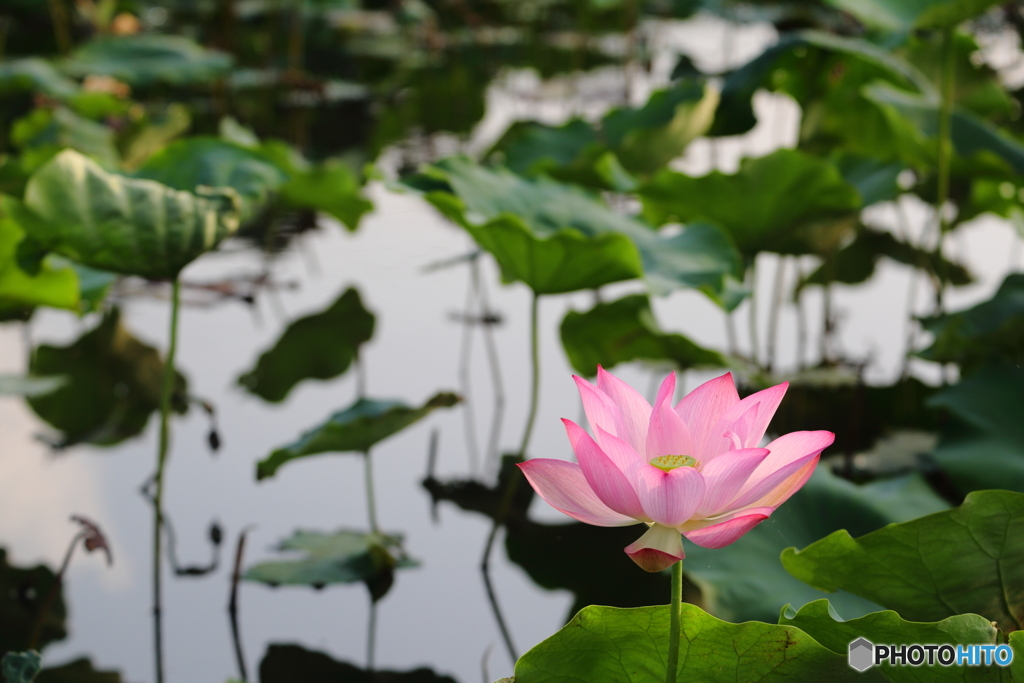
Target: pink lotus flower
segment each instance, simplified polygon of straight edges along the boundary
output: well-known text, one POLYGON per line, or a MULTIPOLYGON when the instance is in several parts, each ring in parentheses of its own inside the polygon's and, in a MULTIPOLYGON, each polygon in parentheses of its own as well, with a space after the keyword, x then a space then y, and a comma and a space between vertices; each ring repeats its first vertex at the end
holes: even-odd
POLYGON ((702 384, 673 407, 670 402, 675 392, 675 373, 663 381, 653 407, 635 390, 599 366, 597 386, 575 376, 585 411, 596 439, 570 420, 563 420, 579 464, 553 459, 531 459, 519 465, 536 492, 552 506, 577 520, 597 526, 623 526, 644 522, 650 529, 624 550, 640 567, 650 572, 661 571, 685 557, 680 534, 703 548, 719 548, 731 544, 768 517, 809 479, 824 448, 833 443, 834 434, 827 431, 800 431, 781 436, 762 448, 758 446, 789 385, 785 382, 740 400, 730 373, 702 384))

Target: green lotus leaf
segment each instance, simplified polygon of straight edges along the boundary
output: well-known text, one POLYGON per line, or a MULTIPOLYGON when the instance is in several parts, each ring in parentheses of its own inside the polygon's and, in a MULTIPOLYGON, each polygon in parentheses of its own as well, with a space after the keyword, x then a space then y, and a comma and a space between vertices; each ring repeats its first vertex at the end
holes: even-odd
POLYGON ((953 486, 961 492, 998 488, 1024 492, 1024 423, 1020 418, 1020 406, 1024 404, 1024 368, 1015 363, 1002 363, 995 360, 965 378, 959 383, 941 390, 929 402, 930 406, 947 409, 951 418, 943 425, 941 438, 934 452, 934 458, 948 475, 953 486))
POLYGON ((229 188, 202 188, 196 193, 180 191, 150 180, 130 178, 106 172, 90 159, 72 150, 65 150, 33 174, 25 190, 25 205, 40 219, 26 228, 32 238, 64 256, 94 268, 155 279, 173 279, 186 265, 234 232, 238 228, 240 200, 237 193, 229 188))
MULTIPOLYGON (((812 543, 840 529, 847 529, 858 535, 879 529, 890 523, 907 521, 948 507, 917 474, 857 485, 833 475, 825 465, 820 465, 811 479, 770 517, 734 543, 716 551, 685 543, 687 556, 684 565, 687 577, 700 588, 704 608, 720 618, 736 622, 750 620, 773 621, 787 602, 797 607, 827 596, 789 574, 778 559, 786 547, 812 543)), ((842 591, 828 596, 844 619, 854 617, 879 609, 877 605, 850 592, 842 591)))
POLYGON ((366 452, 374 445, 424 418, 435 409, 453 406, 461 400, 457 395, 450 393, 438 393, 417 409, 396 401, 371 400, 362 397, 351 406, 334 414, 323 423, 303 434, 301 438, 289 445, 275 450, 266 458, 257 463, 257 479, 261 480, 273 476, 282 465, 293 460, 328 452, 366 452))
POLYGON ((249 391, 268 401, 277 402, 283 401, 296 385, 306 379, 331 379, 344 373, 358 356, 359 347, 371 338, 375 324, 375 316, 365 309, 357 290, 349 287, 327 310, 296 320, 290 324, 272 348, 263 353, 252 370, 239 377, 239 383, 249 391))
POLYGON ((135 86, 146 86, 158 83, 177 85, 198 82, 206 82, 225 74, 231 68, 232 58, 228 54, 204 48, 194 41, 183 36, 163 35, 149 33, 121 36, 99 36, 87 42, 76 50, 61 66, 64 71, 74 76, 101 75, 111 76, 135 86))
MULTIPOLYGON (((836 654, 847 655, 850 643, 862 637, 875 644, 898 645, 923 644, 949 645, 1002 644, 1001 634, 987 619, 975 614, 956 615, 937 622, 924 623, 904 620, 894 611, 875 612, 856 619, 843 620, 836 615, 828 601, 823 599, 807 604, 798 611, 788 607, 783 611, 778 623, 796 627, 836 654)), ((943 666, 936 661, 932 665, 912 666, 893 666, 887 663, 880 664, 879 668, 892 683, 918 683, 925 680, 937 683, 999 681, 1010 681, 1009 672, 996 667, 943 666)))
POLYGON ((272 193, 288 180, 287 174, 258 153, 240 146, 212 137, 192 137, 173 143, 147 160, 135 173, 134 177, 150 179, 177 190, 195 192, 202 187, 230 187, 244 200, 243 220, 249 220, 267 203, 272 193))
POLYGON ((332 533, 298 530, 290 537, 280 542, 276 549, 281 552, 302 553, 299 559, 264 562, 250 567, 243 575, 243 579, 273 586, 284 585, 300 585, 321 588, 330 584, 363 582, 369 585, 384 586, 385 594, 393 581, 393 570, 418 566, 415 561, 407 557, 401 547, 401 536, 345 530, 332 533))
POLYGON ((425 192, 425 197, 445 215, 466 228, 478 243, 496 257, 506 281, 522 280, 539 294, 559 293, 597 286, 643 275, 654 292, 661 294, 680 287, 698 288, 721 302, 726 296, 726 280, 739 270, 738 256, 728 237, 711 225, 693 224, 673 236, 662 236, 640 220, 613 212, 601 202, 578 188, 543 178, 527 180, 504 169, 487 169, 459 156, 440 161, 425 173, 406 182, 425 192), (578 272, 566 266, 578 263, 578 272))
MULTIPOLYGON (((708 683, 771 683, 777 681, 835 681, 886 681, 885 676, 875 669, 860 674, 848 666, 847 657, 827 649, 797 627, 755 622, 732 624, 720 620, 685 602, 682 606, 678 680, 708 683)), ((669 606, 659 606, 627 609, 593 606, 584 609, 558 632, 523 655, 515 665, 515 683, 565 683, 572 682, 630 683, 665 680, 669 640, 669 606)))
POLYGON ((730 234, 742 253, 749 256, 763 250, 787 254, 823 254, 835 248, 854 230, 862 200, 857 190, 845 180, 836 166, 826 161, 795 150, 781 149, 764 157, 753 159, 744 159, 738 172, 730 175, 715 171, 703 177, 692 177, 665 169, 637 189, 644 206, 644 216, 655 225, 677 222, 705 221, 720 226, 730 234))
POLYGON ((983 14, 992 7, 999 4, 998 0, 827 0, 828 3, 853 15, 869 27, 888 31, 905 33, 915 29, 930 29, 952 27, 983 14))
POLYGON ((38 270, 34 273, 25 272, 18 262, 18 247, 25 235, 26 211, 21 202, 11 197, 0 195, 0 309, 41 306, 78 310, 80 301, 79 283, 74 269, 68 265, 63 265, 48 257, 38 264, 38 270))
POLYGON ((701 347, 683 335, 666 333, 660 330, 652 312, 649 297, 638 293, 610 303, 600 303, 587 312, 569 311, 561 323, 560 333, 563 346, 573 368, 583 376, 592 377, 596 374, 598 365, 610 368, 620 363, 637 360, 669 362, 681 371, 696 367, 722 367, 727 363, 720 353, 701 347))
POLYGON ((1024 532, 1024 494, 1007 491, 977 491, 969 494, 961 506, 906 522, 887 526, 855 539, 845 530, 837 531, 801 550, 787 548, 780 557, 787 571, 803 581, 824 591, 846 590, 898 612, 905 619, 916 621, 938 621, 957 614, 974 613, 994 622, 1005 632, 1019 630, 1024 620, 1024 547, 1014 541, 1024 532))
POLYGON ((1024 274, 1010 273, 1004 280, 992 298, 962 311, 926 318, 921 321, 924 328, 934 336, 933 344, 917 354, 922 358, 941 363, 957 363, 964 374, 969 374, 994 361, 1010 365, 1020 365, 1024 360, 1024 274))

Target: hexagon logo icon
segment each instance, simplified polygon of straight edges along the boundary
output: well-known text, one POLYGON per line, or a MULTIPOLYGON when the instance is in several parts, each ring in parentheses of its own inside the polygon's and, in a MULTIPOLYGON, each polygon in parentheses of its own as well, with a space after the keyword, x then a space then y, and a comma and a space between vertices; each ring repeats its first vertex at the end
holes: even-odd
POLYGON ((849 643, 848 660, 849 666, 859 672, 863 672, 873 666, 874 652, 874 645, 869 641, 862 637, 849 643))

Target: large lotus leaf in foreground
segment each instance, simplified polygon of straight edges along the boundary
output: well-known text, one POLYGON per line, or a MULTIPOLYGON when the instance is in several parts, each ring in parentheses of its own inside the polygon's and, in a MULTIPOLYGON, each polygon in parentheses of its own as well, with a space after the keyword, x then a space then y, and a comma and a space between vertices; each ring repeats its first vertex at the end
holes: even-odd
MULTIPOLYGON (((879 670, 870 670, 862 674, 848 667, 846 654, 836 654, 796 627, 755 622, 733 624, 722 621, 685 602, 682 606, 678 680, 712 683, 836 682, 879 683, 886 680, 879 670)), ((514 683, 565 683, 569 682, 634 683, 666 680, 666 656, 669 648, 669 606, 661 606, 626 609, 594 606, 585 608, 558 632, 532 649, 520 658, 515 667, 514 683)))
POLYGON ((344 373, 356 358, 361 345, 371 338, 376 318, 363 305, 357 290, 349 288, 326 310, 292 322, 272 348, 261 355, 254 369, 239 377, 239 383, 251 392, 268 401, 277 402, 284 400, 296 385, 306 379, 329 379, 344 373))
MULTIPOLYGON (((798 611, 791 608, 784 609, 778 623, 796 627, 811 636, 819 643, 837 654, 847 655, 850 642, 862 637, 876 644, 900 645, 917 644, 985 644, 996 645, 1002 642, 1001 635, 995 626, 985 618, 976 614, 964 614, 950 617, 937 622, 916 622, 904 620, 894 611, 875 612, 856 619, 842 621, 831 608, 828 600, 822 599, 808 604, 798 611)), ((936 664, 918 667, 881 664, 880 668, 892 683, 973 683, 1011 681, 1010 671, 995 666, 983 667, 956 666, 946 667, 936 664)), ((1015 656, 1024 656, 1024 651, 1016 651, 1015 656)))
POLYGON ((903 618, 916 621, 936 621, 959 614, 975 613, 995 622, 1003 631, 1016 631, 1024 624, 1024 546, 1018 541, 1024 533, 1024 494, 1006 491, 982 491, 969 494, 962 506, 899 524, 890 525, 856 539, 843 529, 799 551, 791 547, 782 553, 782 564, 796 577, 824 591, 847 590, 898 612, 903 618))
POLYGON ((239 224, 239 196, 230 188, 203 188, 196 193, 175 190, 155 181, 130 178, 106 172, 94 162, 73 150, 65 150, 32 175, 25 192, 25 204, 40 220, 32 223, 30 236, 54 251, 91 267, 155 279, 174 278, 187 264, 234 232, 239 224))
POLYGON ((374 445, 420 420, 437 408, 450 407, 459 402, 460 398, 453 393, 438 393, 419 408, 412 408, 398 401, 370 400, 362 397, 351 406, 336 413, 320 425, 303 434, 301 438, 289 445, 275 450, 266 458, 257 463, 257 479, 263 479, 273 476, 282 465, 293 460, 327 452, 367 452, 374 445))

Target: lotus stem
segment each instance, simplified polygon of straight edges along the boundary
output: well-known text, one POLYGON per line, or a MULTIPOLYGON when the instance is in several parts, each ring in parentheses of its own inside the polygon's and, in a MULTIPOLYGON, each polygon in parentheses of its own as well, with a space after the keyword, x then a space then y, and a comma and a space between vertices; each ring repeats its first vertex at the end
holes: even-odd
POLYGON ((520 458, 525 458, 526 453, 532 433, 538 408, 539 398, 540 365, 539 358, 539 336, 538 325, 539 295, 534 292, 531 305, 530 333, 531 337, 531 365, 532 371, 531 394, 527 420, 518 454, 520 458))
POLYGON ((670 605, 670 634, 669 651, 667 663, 666 683, 676 683, 681 629, 681 610, 683 575, 683 561, 681 560, 672 566, 671 600, 670 605))
POLYGON ((372 464, 372 457, 370 451, 368 450, 363 453, 364 457, 364 466, 366 495, 369 521, 372 533, 379 534, 379 529, 376 511, 376 504, 374 490, 372 464))
POLYGON ((168 352, 165 361, 160 406, 160 427, 157 468, 154 479, 153 575, 153 602, 155 677, 156 683, 164 683, 162 623, 161 576, 163 519, 162 512, 163 486, 163 477, 170 444, 170 427, 169 423, 173 390, 175 382, 175 372, 174 365, 177 343, 177 333, 180 302, 180 283, 177 277, 172 282, 170 327, 168 352))

